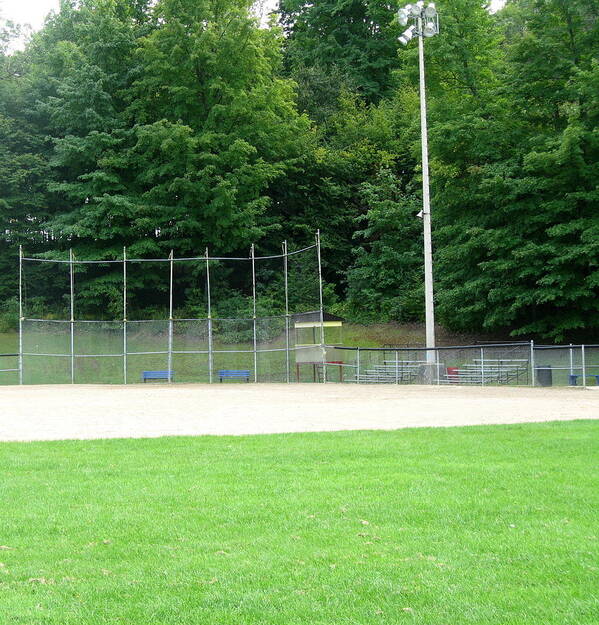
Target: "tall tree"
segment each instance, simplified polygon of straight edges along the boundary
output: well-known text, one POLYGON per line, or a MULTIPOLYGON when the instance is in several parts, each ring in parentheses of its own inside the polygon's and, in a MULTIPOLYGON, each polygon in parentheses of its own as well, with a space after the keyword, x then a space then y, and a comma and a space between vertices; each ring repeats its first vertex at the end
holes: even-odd
POLYGON ((343 90, 356 91, 369 102, 377 102, 385 95, 390 93, 393 69, 397 67, 396 40, 399 33, 399 27, 388 4, 379 0, 325 0, 313 3, 302 0, 280 0, 281 20, 287 33, 286 48, 286 66, 289 73, 299 83, 300 105, 322 124, 326 119, 325 112, 334 112, 337 98, 343 90))
MULTIPOLYGON (((280 57, 280 35, 274 30, 259 30, 246 2, 227 0, 205 3, 164 0, 153 9, 158 25, 147 35, 133 40, 130 56, 122 59, 130 83, 114 95, 111 91, 112 78, 105 65, 86 55, 80 46, 58 44, 54 53, 65 56, 78 67, 67 71, 55 96, 48 103, 48 116, 59 123, 54 165, 65 173, 53 190, 66 198, 73 208, 54 223, 57 228, 94 248, 99 240, 103 253, 113 253, 126 242, 135 254, 163 253, 170 248, 186 253, 211 245, 225 252, 245 247, 268 232, 272 222, 267 213, 270 199, 263 193, 268 184, 283 175, 287 163, 298 157, 310 142, 309 123, 294 112, 292 84, 275 76, 280 57)), ((104 29, 101 40, 105 42, 111 29, 104 29)), ((92 15, 95 20, 101 11, 97 7, 92 15)))
POLYGON ((43 237, 42 226, 50 214, 45 197, 47 180, 49 172, 48 159, 48 147, 44 130, 37 122, 31 111, 33 100, 25 85, 24 77, 29 71, 29 64, 23 52, 9 53, 10 44, 21 35, 20 29, 12 23, 0 21, 0 231, 3 235, 0 239, 0 306, 9 298, 15 297, 17 282, 16 261, 19 244, 33 239, 32 245, 39 245, 43 237))
POLYGON ((597 267, 599 260, 596 238, 598 221, 597 210, 598 153, 592 111, 597 99, 589 87, 596 79, 597 13, 593 3, 583 0, 567 3, 554 0, 547 2, 512 2, 498 19, 507 34, 503 45, 507 57, 500 83, 469 116, 437 127, 435 138, 442 182, 438 190, 440 201, 438 268, 439 289, 438 296, 441 319, 448 325, 461 329, 475 327, 510 330, 516 335, 534 335, 555 341, 593 335, 597 327, 597 267))

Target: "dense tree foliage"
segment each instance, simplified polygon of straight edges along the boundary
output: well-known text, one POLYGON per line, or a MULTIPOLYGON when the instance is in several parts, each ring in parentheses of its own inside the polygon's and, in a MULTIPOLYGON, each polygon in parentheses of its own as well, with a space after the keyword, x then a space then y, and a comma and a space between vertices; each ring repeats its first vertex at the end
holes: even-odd
MULTIPOLYGON (((0 306, 10 307, 16 284, 15 259, 19 243, 29 251, 60 255, 72 246, 79 257, 119 258, 125 244, 134 256, 202 253, 206 246, 225 254, 245 254, 253 241, 265 252, 277 252, 284 237, 300 246, 311 239, 316 228, 322 229, 328 304, 336 311, 359 320, 419 320, 423 315, 421 221, 416 217, 421 201, 418 69, 415 44, 397 50, 400 28, 388 3, 377 0, 280 0, 279 19, 262 26, 254 16, 251 0, 65 0, 21 53, 8 50, 19 29, 8 23, 0 28, 0 225, 3 237, 0 253, 0 306)), ((593 337, 599 325, 599 10, 594 0, 511 0, 495 15, 479 0, 438 0, 442 33, 426 42, 435 259, 435 288, 439 321, 456 330, 503 332, 558 341, 593 337)), ((85 304, 90 312, 118 307, 118 272, 80 276, 85 304)), ((189 277, 177 284, 188 311, 201 315, 200 298, 189 277)), ((150 273, 131 280, 151 308, 155 284, 150 273)), ((231 295, 230 313, 247 304, 231 295)))
POLYGON ((589 0, 511 2, 498 18, 497 26, 504 34, 499 47, 504 60, 496 69, 498 81, 485 84, 482 97, 459 116, 450 118, 450 112, 443 110, 444 120, 433 129, 436 155, 442 165, 438 173, 438 299, 441 318, 454 327, 512 328, 515 334, 535 335, 557 340, 592 334, 597 328, 599 243, 597 206, 599 176, 596 122, 597 90, 590 86, 596 80, 599 28, 597 4, 589 0))

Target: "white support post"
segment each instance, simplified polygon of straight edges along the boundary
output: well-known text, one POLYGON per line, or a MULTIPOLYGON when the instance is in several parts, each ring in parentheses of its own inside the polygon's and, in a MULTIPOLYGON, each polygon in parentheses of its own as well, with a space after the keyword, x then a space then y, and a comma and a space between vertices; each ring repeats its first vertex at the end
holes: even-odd
POLYGON ((71 384, 74 384, 75 378, 75 360, 74 337, 74 277, 73 254, 72 248, 69 252, 70 284, 70 346, 71 368, 71 384))
POLYGON ((172 249, 169 256, 170 264, 169 296, 169 319, 168 342, 168 371, 167 375, 169 384, 172 382, 173 339, 173 291, 174 269, 174 252, 172 249))
POLYGON ((252 287, 253 309, 253 348, 254 370, 254 382, 258 382, 257 361, 257 337, 256 314, 256 286, 255 263, 255 248, 253 243, 250 250, 250 255, 252 266, 252 287))
POLYGON ((435 356, 434 350, 435 346, 435 328, 433 282, 432 236, 431 231, 431 216, 429 178, 428 142, 425 79, 424 48, 422 30, 422 18, 418 17, 417 27, 418 31, 420 108, 422 161, 422 175, 423 209, 422 213, 423 225, 424 248, 425 298, 425 315, 427 356, 427 362, 432 366, 435 356))
POLYGON ((397 350, 395 352, 395 383, 399 385, 399 354, 397 350))
POLYGON ((356 382, 359 383, 360 381, 360 347, 357 347, 356 362, 356 382))
POLYGON ((124 245, 123 250, 123 381, 126 386, 127 382, 127 349, 128 351, 127 342, 127 269, 126 271, 127 255, 126 248, 124 245))
POLYGON ((290 384, 290 326, 289 303, 288 278, 288 245, 286 239, 283 243, 284 274, 285 304, 285 328, 286 350, 286 382, 290 384))
POLYGON ((484 363, 484 349, 482 346, 480 349, 481 369, 481 385, 483 386, 485 385, 484 378, 485 374, 484 363))
POLYGON ((530 355, 531 377, 531 386, 535 387, 536 383, 536 380, 534 350, 534 340, 530 340, 530 355))
POLYGON ((19 357, 18 361, 19 375, 19 384, 23 385, 23 249, 21 244, 19 247, 19 283, 18 287, 19 295, 19 357))
POLYGON ((321 247, 320 230, 317 230, 316 237, 318 267, 319 281, 319 303, 320 325, 320 344, 322 353, 323 383, 327 383, 326 345, 325 347, 324 317, 323 296, 322 262, 321 261, 321 247))
POLYGON ((586 363, 585 346, 583 343, 581 346, 582 372, 582 384, 583 388, 586 388, 586 363))
POLYGON ((573 370, 573 352, 572 343, 570 343, 569 350, 569 359, 570 367, 569 371, 570 375, 573 375, 574 371, 573 370))
POLYGON ((206 268, 206 287, 207 293, 208 339, 208 357, 209 383, 211 384, 213 380, 212 378, 213 374, 213 338, 211 302, 210 272, 209 261, 209 254, 207 246, 205 250, 206 268))

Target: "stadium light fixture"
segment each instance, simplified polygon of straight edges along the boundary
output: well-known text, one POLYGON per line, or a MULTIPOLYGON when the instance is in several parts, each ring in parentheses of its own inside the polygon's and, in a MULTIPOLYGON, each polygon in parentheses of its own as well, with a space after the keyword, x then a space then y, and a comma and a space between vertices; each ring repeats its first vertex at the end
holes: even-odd
POLYGON ((399 38, 400 43, 405 46, 412 39, 415 34, 426 37, 431 37, 439 32, 438 15, 435 4, 432 2, 425 6, 424 2, 420 1, 415 4, 409 4, 397 11, 397 17, 398 21, 401 26, 407 26, 410 21, 414 22, 399 38))
POLYGON ((437 13, 435 5, 433 2, 429 3, 424 12, 426 18, 432 18, 436 17, 437 13))
POLYGON ((408 42, 413 38, 415 29, 415 26, 412 25, 406 30, 404 32, 399 38, 399 40, 402 44, 403 45, 407 45, 408 42))
POLYGON ((399 42, 405 47, 414 36, 418 36, 419 58, 420 105, 421 130, 423 209, 418 215, 423 221, 424 245, 425 304, 426 347, 431 349, 427 353, 427 362, 432 365, 435 361, 435 340, 432 247, 430 199, 427 127, 424 58, 424 38, 430 38, 439 33, 439 17, 434 2, 425 3, 421 0, 414 4, 409 4, 397 11, 397 18, 400 25, 405 26, 412 22, 399 38, 399 42))
POLYGON ((438 33, 437 32, 437 31, 434 24, 430 23, 428 23, 424 25, 423 32, 424 37, 431 37, 438 33))

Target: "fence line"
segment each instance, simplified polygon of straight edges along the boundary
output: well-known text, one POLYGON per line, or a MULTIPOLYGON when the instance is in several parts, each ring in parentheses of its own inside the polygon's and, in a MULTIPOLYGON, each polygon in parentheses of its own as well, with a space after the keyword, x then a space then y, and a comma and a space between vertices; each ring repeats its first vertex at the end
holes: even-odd
MULTIPOLYGON (((599 344, 538 345, 532 340, 457 346, 372 348, 326 344, 320 231, 316 231, 314 244, 290 253, 286 240, 282 244, 282 254, 257 257, 255 246, 251 246, 249 256, 242 258, 210 257, 208 247, 202 257, 176 258, 172 250, 167 259, 128 259, 126 247, 120 260, 78 260, 71 248, 68 259, 27 258, 19 247, 19 346, 16 354, 0 354, 0 358, 18 358, 16 368, 2 366, 0 373, 17 373, 19 383, 23 384, 27 366, 24 358, 64 358, 64 362, 53 361, 63 377, 75 384, 80 372, 99 370, 111 366, 105 359, 122 359, 122 379, 125 384, 129 381, 128 371, 137 356, 153 356, 161 370, 167 357, 167 382, 173 382, 173 371, 179 362, 200 363, 197 375, 204 375, 206 365, 202 358, 190 359, 176 358, 183 356, 207 356, 207 381, 213 382, 215 366, 230 370, 232 361, 240 369, 248 369, 253 358, 253 381, 259 381, 273 375, 280 381, 291 383, 293 362, 297 364, 296 379, 300 379, 300 363, 309 364, 313 369, 313 379, 324 383, 329 381, 393 383, 474 384, 482 386, 501 384, 551 385, 555 382, 586 387, 588 378, 599 380, 599 344), (77 265, 122 263, 122 320, 102 320, 76 319, 81 310, 75 299, 80 280, 75 278, 77 265), (68 268, 69 311, 62 314, 63 319, 28 319, 25 301, 29 296, 24 273, 24 261, 59 263, 68 268), (128 283, 134 283, 134 275, 128 275, 130 263, 169 262, 168 315, 166 319, 166 304, 160 295, 163 319, 129 320, 128 283), (218 281, 211 285, 211 272, 224 260, 247 261, 246 270, 251 270, 252 316, 241 318, 213 318, 214 294, 219 292, 218 281), (197 261, 206 264, 205 282, 207 317, 188 319, 175 318, 175 264, 179 261, 197 261), (290 313, 289 257, 315 250, 310 262, 311 279, 318 283, 318 302, 314 293, 310 311, 290 313), (283 271, 284 313, 258 318, 258 282, 257 261, 282 258, 282 263, 276 262, 277 272, 283 271), (302 319, 302 315, 309 315, 313 336, 310 345, 291 345, 291 323, 302 319), (101 354, 77 352, 99 350, 82 341, 82 337, 104 341, 107 336, 111 339, 101 354), (48 335, 60 337, 60 341, 44 343, 44 330, 48 335), (50 324, 37 334, 37 324, 50 324), (434 368, 428 356, 434 351, 434 368), (40 337, 36 343, 31 342, 32 335, 40 337), (302 349, 312 351, 301 358, 302 349), (191 323, 189 330, 180 324, 191 323), (200 349, 176 349, 196 346, 200 349), (235 348, 224 349, 228 343, 235 348), (185 337, 181 346, 179 336, 185 337)), ((246 274, 244 286, 249 305, 249 278, 246 274)), ((62 278, 66 297, 67 285, 66 275, 62 278)), ((280 311, 283 293, 278 292, 280 311)), ((305 281, 305 276, 300 273, 299 279, 305 281)))
POLYGON ((322 264, 321 259, 320 230, 317 230, 316 237, 316 242, 318 266, 319 293, 320 317, 320 344, 322 356, 323 368, 323 378, 321 382, 326 383, 327 379, 327 373, 326 350, 325 342, 324 323, 323 292, 322 264))
POLYGON ((285 317, 285 333, 286 355, 286 382, 290 384, 290 326, 289 303, 288 274, 288 248, 286 239, 283 243, 283 256, 284 278, 285 317))
MULTIPOLYGON (((487 385, 502 384, 545 386, 557 384, 586 387, 590 377, 599 386, 599 345, 593 344, 542 346, 519 342, 489 344, 482 346, 446 346, 434 348, 436 354, 434 380, 426 380, 421 374, 427 348, 384 348, 354 347, 324 344, 331 362, 324 361, 317 368, 319 372, 318 381, 323 381, 325 365, 327 369, 327 381, 335 380, 338 372, 340 381, 351 382, 383 382, 399 384, 427 382, 437 384, 455 383, 487 385)), ((303 350, 310 350, 310 346, 291 346, 287 339, 291 315, 281 315, 280 341, 284 339, 283 345, 260 345, 252 340, 247 349, 238 344, 232 349, 211 341, 207 349, 176 349, 172 341, 165 341, 165 349, 144 350, 129 344, 131 322, 124 318, 121 327, 114 327, 114 337, 123 332, 122 350, 110 350, 106 353, 77 353, 77 340, 73 344, 71 329, 75 327, 75 339, 77 339, 77 320, 62 320, 62 324, 68 324, 68 331, 61 336, 68 337, 65 351, 41 349, 25 349, 14 353, 0 354, 0 374, 22 373, 21 364, 24 358, 63 358, 71 362, 69 382, 73 380, 73 363, 94 360, 123 359, 123 379, 127 380, 127 358, 146 356, 167 356, 172 364, 175 356, 206 356, 209 360, 209 382, 213 374, 214 356, 221 358, 238 354, 252 355, 257 365, 253 379, 259 381, 268 377, 269 360, 284 352, 284 362, 278 370, 279 381, 291 382, 291 364, 303 350), (2 365, 2 359, 18 359, 17 367, 2 365), (270 355, 264 362, 267 369, 260 370, 259 354, 270 355)), ((171 320, 163 320, 168 330, 171 320)), ((149 334, 143 334, 152 341, 152 329, 149 334)), ((42 330, 39 335, 42 342, 45 335, 42 330)), ((206 318, 190 321, 206 322, 206 318)), ((160 336, 167 338, 165 331, 160 336)), ((138 322, 144 324, 153 320, 138 322)))
POLYGON ((212 383, 213 355, 212 319, 211 296, 209 256, 208 247, 205 248, 206 269, 206 278, 207 300, 207 311, 208 317, 207 321, 208 333, 208 361, 209 383, 212 383))
POLYGON ((23 249, 21 244, 19 247, 19 282, 18 286, 19 308, 19 345, 18 368, 19 384, 23 385, 23 249))
POLYGON ((255 261, 255 251, 254 244, 252 244, 250 252, 252 267, 252 301, 253 313, 252 317, 253 333, 253 351, 254 373, 254 382, 257 382, 257 341, 256 299, 256 284, 255 261))
MULTIPOLYGON (((343 350, 360 350, 363 352, 372 351, 374 352, 379 351, 409 351, 416 351, 420 352, 453 350, 458 349, 480 349, 480 345, 473 345, 469 345, 437 346, 433 348, 421 347, 375 347, 353 346, 337 346, 336 349, 343 350)), ((504 347, 530 345, 528 341, 522 342, 512 342, 485 344, 484 348, 497 347, 504 347)), ((534 349, 539 349, 536 345, 534 349)), ((559 348, 559 345, 554 348, 559 348)))
POLYGON ((513 385, 550 386, 554 385, 587 386, 591 377, 599 386, 599 345, 537 346, 532 342, 503 343, 481 346, 447 346, 434 348, 436 371, 434 380, 426 380, 425 355, 428 348, 381 348, 336 346, 337 353, 346 355, 343 359, 346 367, 354 368, 356 374, 352 381, 361 382, 396 383, 477 384, 481 386, 509 384, 513 385))
POLYGON ((74 333, 74 315, 75 311, 74 306, 74 278, 73 257, 73 253, 72 249, 69 249, 69 258, 70 294, 70 344, 71 366, 71 384, 75 384, 75 356, 74 333))

